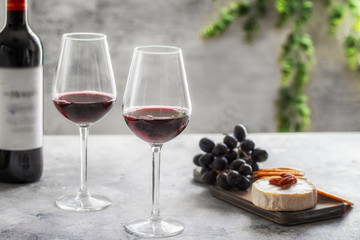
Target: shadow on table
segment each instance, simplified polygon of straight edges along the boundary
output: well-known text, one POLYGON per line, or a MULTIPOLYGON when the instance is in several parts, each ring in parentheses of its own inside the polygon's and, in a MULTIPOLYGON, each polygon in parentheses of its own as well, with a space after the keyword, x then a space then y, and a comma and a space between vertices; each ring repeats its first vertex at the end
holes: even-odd
POLYGON ((285 234, 295 237, 298 236, 305 236, 313 234, 314 229, 324 231, 324 234, 326 234, 326 230, 333 229, 334 226, 338 226, 340 222, 344 221, 345 216, 339 217, 325 220, 307 223, 304 223, 296 225, 281 225, 262 218, 261 217, 252 219, 252 223, 250 225, 250 229, 255 230, 257 233, 268 237, 270 233, 277 236, 285 234))
POLYGON ((29 184, 12 184, 4 183, 0 183, 0 192, 5 192, 9 190, 14 190, 14 189, 22 187, 27 185, 29 184))

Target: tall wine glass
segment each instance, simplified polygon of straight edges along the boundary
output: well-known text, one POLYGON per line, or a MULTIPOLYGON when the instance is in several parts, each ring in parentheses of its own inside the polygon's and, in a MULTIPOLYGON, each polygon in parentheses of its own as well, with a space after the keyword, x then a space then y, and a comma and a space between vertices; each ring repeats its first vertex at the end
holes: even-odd
POLYGON ((160 152, 163 144, 171 140, 181 133, 187 125, 191 114, 191 104, 181 49, 176 47, 162 46, 145 46, 135 48, 124 96, 123 103, 123 116, 128 126, 137 136, 151 145, 152 155, 152 208, 150 216, 146 219, 136 219, 129 222, 125 225, 125 229, 130 233, 142 237, 163 237, 176 235, 182 232, 184 228, 183 224, 175 220, 165 220, 161 218, 159 208, 160 157, 160 152))
POLYGON ((112 68, 107 44, 106 35, 95 33, 69 33, 62 36, 61 51, 55 75, 52 99, 56 107, 62 115, 77 125, 80 131, 81 157, 81 183, 79 193, 72 195, 65 195, 56 200, 56 205, 61 209, 80 212, 100 210, 109 206, 111 202, 107 197, 91 195, 88 191, 87 182, 87 146, 89 130, 89 126, 103 118, 111 110, 116 98, 116 90, 112 68))

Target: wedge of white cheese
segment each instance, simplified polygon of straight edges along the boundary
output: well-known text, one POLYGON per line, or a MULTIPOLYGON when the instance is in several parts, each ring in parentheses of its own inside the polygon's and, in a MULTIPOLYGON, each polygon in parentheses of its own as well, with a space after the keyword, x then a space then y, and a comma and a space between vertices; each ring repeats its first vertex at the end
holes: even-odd
POLYGON ((252 184, 252 189, 251 193, 252 201, 254 205, 267 210, 274 211, 298 211, 314 207, 317 202, 317 191, 314 185, 306 180, 298 179, 297 183, 293 185, 287 189, 282 189, 281 187, 269 183, 269 179, 259 179, 252 184))

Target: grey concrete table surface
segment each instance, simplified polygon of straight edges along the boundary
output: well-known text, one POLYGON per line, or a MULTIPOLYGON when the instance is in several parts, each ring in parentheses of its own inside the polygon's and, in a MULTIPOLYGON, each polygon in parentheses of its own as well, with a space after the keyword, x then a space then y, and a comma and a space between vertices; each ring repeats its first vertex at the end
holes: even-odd
MULTIPOLYGON (((274 167, 283 166, 299 168, 304 170, 308 179, 320 188, 353 201, 355 205, 344 217, 293 226, 281 226, 212 197, 208 188, 192 180, 193 163, 191 157, 200 152, 198 141, 204 135, 196 134, 184 134, 164 145, 162 154, 161 173, 160 208, 163 218, 169 217, 183 221, 185 225, 185 232, 171 239, 303 239, 360 239, 360 213, 358 205, 360 201, 359 185, 360 177, 360 133, 309 133, 289 134, 268 133, 264 134, 250 134, 249 137, 255 141, 257 146, 267 149, 271 157, 260 167, 274 167)), ((0 184, 0 239, 42 239, 46 240, 115 239, 138 239, 124 231, 124 224, 135 217, 145 217, 149 214, 151 206, 151 153, 148 145, 132 135, 90 135, 89 144, 88 179, 90 193, 103 194, 112 199, 112 205, 103 211, 82 213, 69 212, 58 209, 54 203, 58 196, 68 193, 76 193, 80 185, 79 136, 44 136, 44 172, 40 182, 26 185, 0 184)), ((223 137, 221 134, 206 135, 216 141, 221 141, 223 137)))

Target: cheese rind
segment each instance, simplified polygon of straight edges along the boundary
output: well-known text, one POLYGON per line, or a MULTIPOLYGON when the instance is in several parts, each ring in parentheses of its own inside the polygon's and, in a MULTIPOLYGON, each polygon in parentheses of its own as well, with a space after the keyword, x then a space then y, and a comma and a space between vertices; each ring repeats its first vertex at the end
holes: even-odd
POLYGON ((267 210, 274 211, 298 211, 303 210, 314 207, 317 202, 317 192, 315 186, 311 183, 305 180, 298 179, 297 183, 293 185, 287 189, 282 189, 281 187, 269 183, 269 179, 262 179, 255 181, 252 185, 252 201, 254 205, 267 210))

